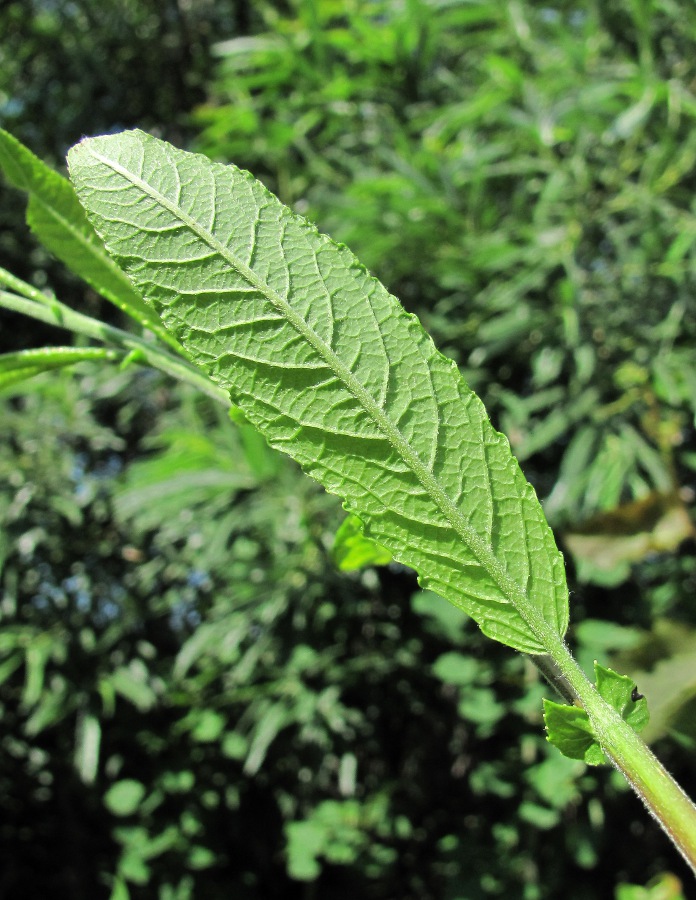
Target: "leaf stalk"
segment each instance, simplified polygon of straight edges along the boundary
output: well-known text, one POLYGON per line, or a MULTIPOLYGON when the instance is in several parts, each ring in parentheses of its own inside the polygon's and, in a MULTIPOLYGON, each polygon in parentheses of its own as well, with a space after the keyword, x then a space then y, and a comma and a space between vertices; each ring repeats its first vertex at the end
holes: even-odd
POLYGON ((611 762, 624 776, 650 813, 657 821, 696 875, 696 806, 636 732, 601 696, 588 679, 564 643, 558 640, 556 647, 549 647, 549 651, 564 680, 572 689, 590 719, 596 739, 611 762))

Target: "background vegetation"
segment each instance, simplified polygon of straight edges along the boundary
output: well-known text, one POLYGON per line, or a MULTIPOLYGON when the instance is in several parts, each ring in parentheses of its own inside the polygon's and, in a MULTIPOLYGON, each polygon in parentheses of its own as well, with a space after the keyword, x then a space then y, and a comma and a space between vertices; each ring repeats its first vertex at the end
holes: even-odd
MULTIPOLYGON (((343 513, 335 502, 206 400, 150 371, 79 368, 72 376, 35 380, 0 397, 0 614, 0 836, 7 859, 0 874, 0 897, 143 898, 348 898, 439 900, 656 897, 658 892, 627 887, 661 877, 661 896, 678 898, 690 876, 616 775, 562 759, 543 739, 539 710, 545 689, 526 660, 490 642, 445 601, 419 591, 413 573, 394 565, 341 574, 330 550, 343 513)), ((56 165, 79 137, 138 125, 176 143, 249 168, 283 199, 350 247, 419 318, 480 394, 537 488, 568 557, 572 590, 572 642, 586 665, 596 657, 634 675, 652 710, 649 740, 686 789, 696 795, 696 566, 691 509, 696 465, 696 211, 696 10, 689 2, 479 2, 475 0, 298 0, 291 2, 11 2, 0 7, 0 124, 56 165)), ((0 264, 80 309, 115 316, 32 243, 23 224, 23 198, 2 185, 0 196, 0 264)), ((5 313, 0 322, 3 351, 66 338, 5 313)))

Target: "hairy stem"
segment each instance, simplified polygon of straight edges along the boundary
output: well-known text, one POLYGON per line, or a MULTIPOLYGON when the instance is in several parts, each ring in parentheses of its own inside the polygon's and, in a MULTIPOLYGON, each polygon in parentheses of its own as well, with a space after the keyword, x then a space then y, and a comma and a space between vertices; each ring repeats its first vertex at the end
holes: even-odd
POLYGON ((605 754, 622 774, 696 874, 696 807, 640 737, 604 699, 600 696, 563 643, 559 640, 557 645, 549 648, 553 661, 589 717, 595 736, 605 754))

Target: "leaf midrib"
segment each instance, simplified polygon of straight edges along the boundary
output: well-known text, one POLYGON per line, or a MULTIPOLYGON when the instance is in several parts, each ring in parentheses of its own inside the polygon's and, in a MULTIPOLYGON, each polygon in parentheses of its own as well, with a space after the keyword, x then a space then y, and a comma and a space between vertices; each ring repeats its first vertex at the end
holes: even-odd
POLYGON ((195 234, 214 251, 236 272, 282 313, 296 331, 305 338, 365 410, 378 428, 406 463, 442 514, 518 612, 538 640, 550 652, 560 639, 528 599, 526 595, 509 576, 478 534, 471 528, 434 476, 423 463, 417 453, 366 390, 336 355, 295 311, 284 298, 258 278, 254 272, 234 257, 222 243, 182 209, 141 178, 117 162, 88 146, 91 155, 159 204, 195 234))

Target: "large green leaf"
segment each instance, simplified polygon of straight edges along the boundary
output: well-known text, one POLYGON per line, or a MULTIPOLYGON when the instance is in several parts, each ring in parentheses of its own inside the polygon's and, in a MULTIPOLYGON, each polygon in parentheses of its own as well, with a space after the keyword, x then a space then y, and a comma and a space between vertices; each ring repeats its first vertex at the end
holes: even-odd
POLYGON ((188 351, 276 447, 288 453, 363 520, 366 534, 418 571, 421 583, 467 611, 488 635, 521 650, 537 654, 558 643, 567 626, 568 604, 563 562, 536 497, 511 454, 507 440, 493 429, 479 399, 469 390, 453 362, 440 355, 420 325, 352 255, 285 207, 249 174, 176 149, 139 131, 81 141, 69 154, 70 171, 79 195, 107 248, 188 351))
POLYGON ((99 293, 152 330, 161 333, 163 329, 160 321, 105 251, 87 218, 69 181, 49 167, 9 133, 0 128, 0 167, 11 185, 28 193, 27 222, 42 244, 99 293))

